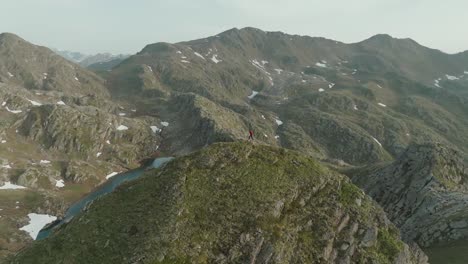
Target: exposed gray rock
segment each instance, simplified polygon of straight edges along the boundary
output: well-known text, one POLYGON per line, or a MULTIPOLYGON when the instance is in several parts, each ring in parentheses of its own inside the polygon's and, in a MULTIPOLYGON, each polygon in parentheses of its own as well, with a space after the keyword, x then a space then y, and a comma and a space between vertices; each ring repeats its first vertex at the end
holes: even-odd
POLYGON ((423 246, 427 246, 451 241, 468 237, 468 224, 466 220, 468 216, 468 175, 463 161, 456 151, 445 147, 439 144, 427 144, 425 145, 412 145, 398 160, 387 166, 374 170, 369 173, 353 173, 353 181, 360 186, 382 206, 390 218, 400 229, 405 240, 409 241, 414 240, 423 246))

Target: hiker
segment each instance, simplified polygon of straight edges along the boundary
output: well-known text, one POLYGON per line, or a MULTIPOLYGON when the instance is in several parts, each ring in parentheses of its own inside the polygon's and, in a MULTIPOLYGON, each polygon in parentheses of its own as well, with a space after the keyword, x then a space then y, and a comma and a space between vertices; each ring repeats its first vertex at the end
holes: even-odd
POLYGON ((248 140, 252 140, 253 141, 254 140, 253 136, 254 134, 253 130, 249 130, 249 135, 248 140))

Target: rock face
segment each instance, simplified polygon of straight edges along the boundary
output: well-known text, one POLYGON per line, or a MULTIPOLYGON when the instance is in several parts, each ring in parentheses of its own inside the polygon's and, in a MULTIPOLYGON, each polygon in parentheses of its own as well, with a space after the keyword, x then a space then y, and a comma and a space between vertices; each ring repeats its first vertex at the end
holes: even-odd
POLYGON ((411 145, 404 154, 392 164, 366 172, 353 173, 353 181, 360 186, 383 207, 389 217, 400 229, 405 240, 414 240, 424 247, 468 238, 468 173, 461 157, 458 152, 439 144, 411 145))
POLYGON ((243 143, 227 143, 213 145, 197 153, 175 160, 162 169, 148 172, 145 177, 122 186, 119 190, 100 199, 91 205, 89 209, 47 239, 34 244, 21 252, 8 263, 140 263, 363 263, 427 263, 427 257, 416 247, 410 247, 401 241, 397 230, 387 219, 381 209, 346 178, 326 169, 311 159, 286 150, 243 143))
MULTIPOLYGON (((111 153, 110 157, 115 160, 120 160, 126 163, 131 163, 148 155, 153 145, 157 144, 160 140, 158 135, 152 131, 150 127, 152 123, 142 119, 120 117, 109 113, 98 108, 88 106, 76 107, 71 107, 52 105, 45 105, 31 109, 23 119, 19 121, 18 130, 19 134, 41 144, 44 148, 57 150, 63 153, 70 154, 79 153, 87 159, 94 159, 97 153, 111 153), (127 130, 119 130, 119 126, 125 126, 127 130)), ((157 122, 154 118, 153 123, 157 122)))
POLYGON ((163 131, 164 139, 170 142, 171 153, 186 154, 216 142, 230 142, 244 138, 248 131, 246 120, 239 114, 229 109, 215 103, 201 96, 193 94, 181 94, 173 97, 168 104, 170 109, 174 109, 173 119, 177 120, 176 122, 163 131))

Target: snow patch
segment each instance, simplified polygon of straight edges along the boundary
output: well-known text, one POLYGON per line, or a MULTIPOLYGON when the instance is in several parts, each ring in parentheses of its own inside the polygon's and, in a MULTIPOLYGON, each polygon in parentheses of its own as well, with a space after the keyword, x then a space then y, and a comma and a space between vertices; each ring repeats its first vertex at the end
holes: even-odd
POLYGON ((279 139, 280 138, 277 134, 275 137, 275 139, 279 139))
POLYGON ((40 164, 49 164, 52 162, 48 160, 42 160, 41 159, 40 164))
POLYGON ((279 126, 283 125, 283 122, 281 120, 277 119, 275 119, 276 124, 279 126))
POLYGON ((79 81, 79 80, 75 75, 74 79, 77 81, 79 81))
POLYGON ((327 68, 327 65, 323 63, 317 62, 315 65, 319 67, 326 68, 327 68))
POLYGON ((61 101, 59 101, 55 104, 60 105, 66 105, 65 102, 61 101))
POLYGON ((378 84, 377 83, 377 87, 381 89, 383 89, 383 87, 378 84))
POLYGON ((285 70, 279 69, 273 69, 278 73, 276 74, 280 74, 285 70))
POLYGON ((185 60, 181 60, 182 63, 191 63, 189 61, 185 60))
POLYGON ((383 107, 387 107, 388 106, 382 103, 378 103, 379 106, 383 107))
POLYGON ((380 147, 382 147, 382 145, 376 138, 372 137, 374 141, 378 144, 379 144, 380 147))
POLYGON ((252 91, 252 94, 249 96, 248 97, 249 99, 253 99, 258 93, 257 91, 252 91))
POLYGON ((2 106, 5 106, 6 104, 6 102, 4 102, 3 101, 2 106))
POLYGON ((10 78, 14 77, 14 75, 9 72, 7 72, 7 73, 10 78))
POLYGON ((459 78, 457 78, 457 77, 446 74, 446 78, 449 80, 454 81, 455 80, 459 80, 459 78))
POLYGON ((110 145, 111 144, 109 140, 106 140, 106 144, 110 145))
POLYGON ((440 85, 441 78, 437 79, 434 80, 434 85, 439 88, 442 88, 440 85))
POLYGON ((37 106, 41 106, 42 104, 36 101, 31 100, 27 99, 32 105, 37 106))
POLYGON ((1 140, 1 144, 4 144, 8 142, 5 140, 1 140))
POLYGON ((203 59, 203 60, 207 60, 204 58, 204 56, 197 52, 194 52, 195 55, 203 59))
POLYGON ((117 127, 117 130, 120 131, 124 131, 130 129, 128 127, 124 125, 121 125, 117 127))
POLYGON ((353 109, 355 110, 359 110, 357 106, 358 105, 353 105, 353 109))
POLYGON ((250 60, 251 64, 258 69, 267 75, 268 79, 270 80, 270 84, 273 85, 274 85, 273 78, 272 78, 270 73, 265 69, 263 62, 265 61, 262 61, 262 63, 259 63, 255 58, 254 60, 250 60))
POLYGON ((22 110, 12 110, 8 108, 8 107, 7 105, 6 110, 11 113, 16 114, 22 113, 22 110))
POLYGON ((262 119, 266 120, 264 119, 266 119, 264 115, 261 115, 262 119))
POLYGON ((119 113, 119 116, 126 116, 126 113, 119 113))
POLYGON ((45 214, 41 214, 31 213, 27 215, 30 219, 29 224, 20 228, 20 230, 28 232, 31 237, 32 237, 35 241, 38 234, 43 227, 57 219, 57 217, 45 214))
POLYGON ((214 63, 218 64, 218 63, 223 61, 221 60, 220 60, 216 57, 219 55, 215 54, 214 54, 211 59, 214 63))
POLYGON ((119 174, 118 172, 113 172, 109 174, 106 176, 106 179, 109 179, 119 174))
POLYGON ((178 54, 182 54, 182 52, 180 51, 175 52, 178 54))
POLYGON ((334 87, 336 85, 334 83, 330 83, 329 86, 330 89, 334 87))
POLYGON ((160 122, 162 126, 167 127, 170 125, 168 124, 170 123, 166 122, 162 121, 164 122, 160 122))
POLYGON ((150 127, 154 134, 155 133, 159 132, 162 130, 160 129, 156 126, 150 126, 150 127))
POLYGON ((96 157, 100 157, 102 154, 103 153, 99 152, 96 154, 96 157))
POLYGON ((61 188, 65 187, 65 185, 64 180, 60 179, 62 180, 56 180, 56 182, 55 186, 59 188, 61 188))
POLYGON ((322 88, 321 88, 317 91, 322 92, 326 91, 322 88))
POLYGON ((0 187, 0 190, 13 190, 22 189, 26 189, 26 187, 18 185, 12 184, 12 183, 8 181, 9 182, 5 182, 4 185, 0 187))

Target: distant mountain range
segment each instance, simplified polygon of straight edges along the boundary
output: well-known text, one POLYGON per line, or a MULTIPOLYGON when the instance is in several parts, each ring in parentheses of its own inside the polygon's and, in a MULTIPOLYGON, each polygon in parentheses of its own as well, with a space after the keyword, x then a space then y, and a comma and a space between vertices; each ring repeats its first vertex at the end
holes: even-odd
POLYGON ((131 55, 126 55, 122 54, 114 55, 110 53, 100 53, 92 55, 80 53, 81 52, 75 52, 66 50, 62 50, 52 49, 53 51, 66 59, 76 63, 83 67, 98 70, 110 70, 114 66, 115 66, 131 55))

